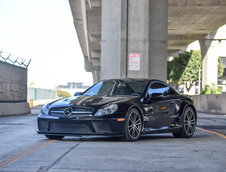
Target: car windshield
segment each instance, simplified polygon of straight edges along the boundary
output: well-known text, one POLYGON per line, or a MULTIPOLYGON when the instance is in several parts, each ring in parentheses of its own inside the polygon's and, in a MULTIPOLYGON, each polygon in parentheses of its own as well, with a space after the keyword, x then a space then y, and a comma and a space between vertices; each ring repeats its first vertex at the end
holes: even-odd
POLYGON ((82 95, 89 96, 126 96, 141 96, 141 95, 143 92, 146 85, 146 82, 144 81, 136 81, 130 80, 126 81, 122 80, 108 80, 106 81, 101 81, 96 84, 84 92, 82 95))

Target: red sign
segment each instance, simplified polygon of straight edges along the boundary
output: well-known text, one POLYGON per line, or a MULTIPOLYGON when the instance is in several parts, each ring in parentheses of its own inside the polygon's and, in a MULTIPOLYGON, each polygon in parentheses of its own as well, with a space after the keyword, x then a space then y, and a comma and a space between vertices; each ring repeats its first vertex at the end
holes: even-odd
POLYGON ((137 71, 140 70, 140 53, 129 53, 128 56, 128 61, 129 59, 128 64, 129 70, 137 71))

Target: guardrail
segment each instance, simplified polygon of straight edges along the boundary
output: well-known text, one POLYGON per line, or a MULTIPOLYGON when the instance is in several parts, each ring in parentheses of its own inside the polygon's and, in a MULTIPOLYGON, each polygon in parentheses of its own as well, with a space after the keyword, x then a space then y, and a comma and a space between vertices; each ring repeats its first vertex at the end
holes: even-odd
POLYGON ((25 59, 17 57, 9 53, 8 53, 1 51, 0 52, 0 60, 14 65, 26 68, 28 68, 29 64, 30 66, 31 59, 25 59))

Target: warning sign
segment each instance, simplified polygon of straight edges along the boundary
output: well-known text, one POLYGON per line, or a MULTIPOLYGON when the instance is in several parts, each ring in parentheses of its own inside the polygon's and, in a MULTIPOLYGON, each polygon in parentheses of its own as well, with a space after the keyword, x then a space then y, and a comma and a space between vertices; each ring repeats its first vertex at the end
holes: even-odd
POLYGON ((140 70, 140 53, 129 53, 128 56, 128 64, 129 70, 136 71, 140 70))

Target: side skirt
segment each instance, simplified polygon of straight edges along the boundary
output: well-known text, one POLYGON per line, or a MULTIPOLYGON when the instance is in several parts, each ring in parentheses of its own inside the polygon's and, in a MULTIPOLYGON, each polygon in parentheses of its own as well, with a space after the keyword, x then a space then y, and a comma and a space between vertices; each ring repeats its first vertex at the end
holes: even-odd
POLYGON ((163 133, 176 133, 180 131, 182 127, 168 128, 170 127, 164 127, 160 128, 156 128, 158 129, 154 128, 144 128, 143 133, 144 134, 148 134, 163 133))

